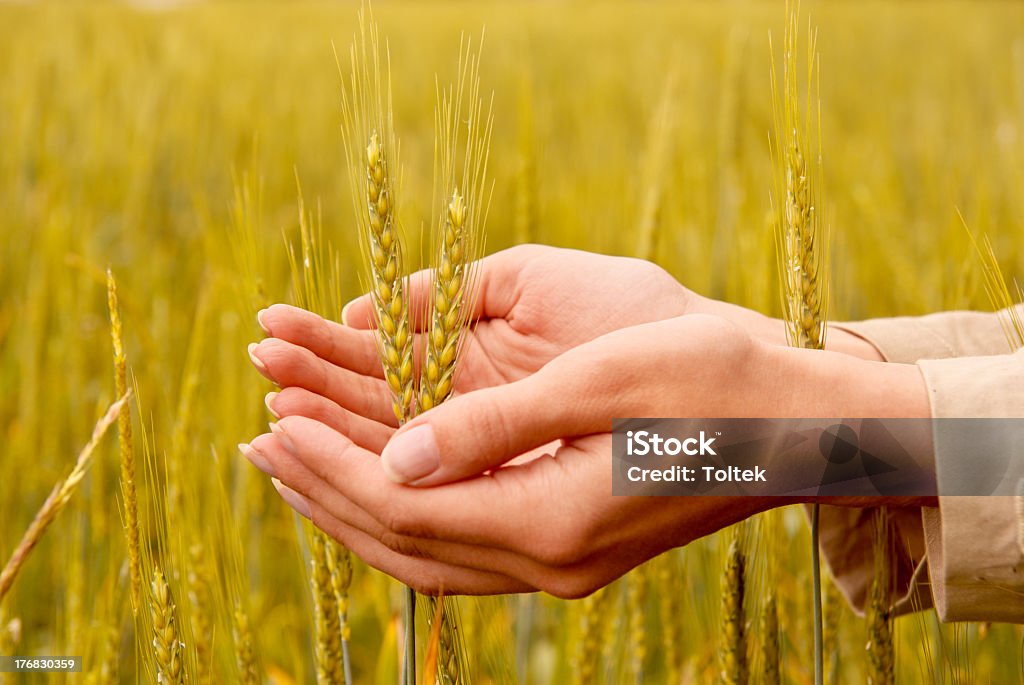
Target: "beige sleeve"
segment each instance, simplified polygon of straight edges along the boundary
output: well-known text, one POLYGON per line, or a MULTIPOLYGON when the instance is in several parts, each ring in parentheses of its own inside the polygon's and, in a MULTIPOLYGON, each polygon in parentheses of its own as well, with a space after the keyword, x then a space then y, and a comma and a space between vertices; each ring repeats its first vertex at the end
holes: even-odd
MULTIPOLYGON (((895 509, 891 518, 897 544, 895 613, 901 613, 934 604, 942 621, 988 620, 1024 623, 1024 480, 1016 497, 939 497, 939 508, 895 509)), ((870 341, 888 362, 918 363, 927 387, 934 418, 1002 417, 1024 417, 1024 350, 1009 355, 1009 346, 998 315, 967 312, 952 312, 916 318, 905 317, 834 325, 870 341)), ((871 511, 824 506, 821 513, 821 549, 841 591, 858 612, 862 611, 871 575, 871 511)), ((972 457, 936 440, 936 466, 941 480, 943 469, 972 457)))

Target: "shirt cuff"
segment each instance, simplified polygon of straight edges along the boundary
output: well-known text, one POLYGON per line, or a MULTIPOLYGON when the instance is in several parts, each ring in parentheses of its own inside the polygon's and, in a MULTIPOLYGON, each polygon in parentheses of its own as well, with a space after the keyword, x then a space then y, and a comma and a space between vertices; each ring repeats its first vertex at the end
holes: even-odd
POLYGON ((913 363, 921 359, 940 359, 956 357, 1005 354, 1010 350, 1000 317, 1005 317, 1006 313, 988 313, 959 311, 941 313, 918 317, 903 317, 874 319, 857 322, 830 323, 829 327, 851 333, 873 344, 887 362, 913 363))
MULTIPOLYGON (((1014 496, 939 496, 939 509, 923 509, 922 516, 935 606, 943 621, 978 620, 1024 622, 1024 479, 1020 479, 1014 496)), ((918 363, 925 378, 933 415, 938 418, 983 417, 1024 417, 1024 350, 1013 354, 945 360, 923 360, 918 363)), ((977 461, 969 449, 953 440, 944 440, 937 434, 935 452, 937 476, 940 486, 961 471, 965 461, 977 461)), ((1018 457, 1024 460, 1024 446, 1018 457)))

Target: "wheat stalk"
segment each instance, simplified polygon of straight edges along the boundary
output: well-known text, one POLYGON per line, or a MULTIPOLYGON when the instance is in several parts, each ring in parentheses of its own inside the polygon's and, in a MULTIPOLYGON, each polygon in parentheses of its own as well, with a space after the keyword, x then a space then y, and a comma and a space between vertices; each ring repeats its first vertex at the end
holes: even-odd
MULTIPOLYGON (((406 277, 397 219, 400 169, 397 138, 394 132, 389 62, 383 65, 377 26, 364 7, 359 14, 360 32, 350 48, 350 74, 346 80, 339 61, 338 67, 344 83, 341 94, 343 144, 349 164, 350 188, 362 239, 359 244, 370 280, 376 323, 378 351, 387 383, 392 395, 392 410, 401 426, 412 416, 416 396, 413 360, 413 346, 408 307, 405 295, 406 277)), ((406 587, 405 654, 403 682, 407 685, 415 684, 415 592, 406 587)))
MULTIPOLYGON (((130 406, 125 402, 118 418, 118 430, 121 476, 120 480, 124 505, 124 526, 127 544, 131 590, 130 596, 133 612, 137 613, 140 602, 142 582, 139 543, 138 506, 135 479, 135 465, 130 406)), ((122 326, 119 310, 116 282, 112 271, 107 269, 108 306, 110 319, 115 375, 115 391, 117 396, 122 397, 127 394, 127 375, 122 326)))
POLYGON ((0 574, 0 604, 9 591, 28 556, 61 511, 65 507, 83 479, 91 463, 95 449, 108 429, 117 420, 131 393, 130 389, 122 398, 112 404, 95 426, 91 438, 78 455, 75 464, 67 477, 56 484, 29 526, 15 550, 0 574))
MULTIPOLYGON (((789 345, 807 349, 825 349, 828 293, 827 278, 827 256, 820 199, 821 174, 820 131, 820 104, 817 71, 816 33, 808 27, 806 69, 807 103, 801 112, 797 52, 800 10, 799 1, 787 0, 783 63, 784 67, 781 102, 774 61, 772 65, 773 100, 775 116, 775 165, 780 178, 777 191, 783 198, 777 240, 784 316, 789 345), (812 112, 818 117, 812 126, 812 112)), ((823 641, 819 536, 820 505, 812 505, 811 526, 815 684, 823 684, 823 641)))
POLYGON ((866 613, 869 640, 866 647, 868 654, 868 674, 867 681, 869 685, 892 685, 895 681, 895 660, 890 605, 891 579, 889 547, 889 522, 888 511, 884 506, 875 513, 873 543, 873 566, 874 572, 869 591, 866 613))
MULTIPOLYGON (((435 160, 435 182, 441 185, 441 206, 435 217, 435 268, 433 274, 430 330, 427 340, 417 405, 418 412, 427 411, 448 399, 454 386, 456 369, 476 291, 476 274, 474 265, 481 254, 488 202, 485 179, 493 120, 491 106, 486 109, 480 95, 479 56, 473 53, 471 43, 467 41, 460 48, 458 79, 453 86, 437 93, 435 160)), ((445 684, 462 682, 461 655, 456 601, 450 598, 442 600, 448 605, 438 614, 435 599, 429 598, 430 616, 437 615, 442 622, 439 633, 438 676, 445 684)))

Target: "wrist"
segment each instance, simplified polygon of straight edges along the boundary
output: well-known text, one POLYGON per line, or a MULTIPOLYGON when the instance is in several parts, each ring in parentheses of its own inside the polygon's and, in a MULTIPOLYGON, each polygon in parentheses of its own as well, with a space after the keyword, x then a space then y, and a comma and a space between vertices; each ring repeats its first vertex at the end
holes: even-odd
POLYGON ((841 328, 830 326, 828 330, 826 346, 828 350, 844 354, 867 361, 883 362, 887 360, 875 345, 866 339, 856 334, 841 328))

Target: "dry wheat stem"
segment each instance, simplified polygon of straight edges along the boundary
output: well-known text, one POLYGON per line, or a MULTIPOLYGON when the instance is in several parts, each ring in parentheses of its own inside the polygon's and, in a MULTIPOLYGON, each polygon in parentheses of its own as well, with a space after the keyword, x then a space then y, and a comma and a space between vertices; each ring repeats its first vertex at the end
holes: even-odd
POLYGON ((0 604, 9 591, 28 556, 60 512, 66 505, 84 477, 92 460, 95 449, 107 430, 118 418, 131 394, 130 390, 118 400, 112 404, 96 425, 89 441, 78 455, 74 466, 66 478, 56 484, 26 531, 11 557, 0 574, 0 604))
MULTIPOLYGON (((135 465, 130 406, 125 402, 118 418, 118 430, 121 476, 120 480, 124 507, 124 526, 128 551, 132 610, 137 614, 141 599, 142 576, 141 571, 139 543, 138 506, 135 479, 135 465)), ((115 375, 115 391, 117 396, 122 397, 127 393, 127 373, 123 339, 123 331, 120 317, 116 284, 112 271, 107 269, 108 305, 111 327, 115 375)))

